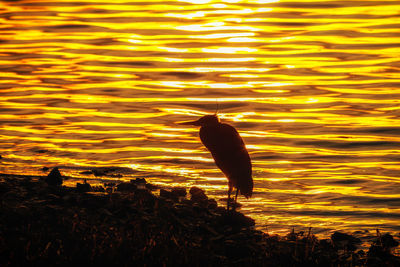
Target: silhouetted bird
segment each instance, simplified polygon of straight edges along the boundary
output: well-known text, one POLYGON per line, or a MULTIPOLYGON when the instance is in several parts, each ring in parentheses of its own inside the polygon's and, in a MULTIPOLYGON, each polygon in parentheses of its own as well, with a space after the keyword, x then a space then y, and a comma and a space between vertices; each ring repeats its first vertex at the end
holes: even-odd
POLYGON ((211 153, 215 161, 216 165, 220 168, 227 178, 229 182, 228 199, 227 210, 229 210, 230 202, 230 196, 233 188, 237 188, 236 192, 233 209, 235 209, 237 198, 239 192, 247 198, 251 197, 253 189, 252 169, 251 160, 242 139, 236 129, 230 125, 223 123, 221 123, 217 115, 206 115, 195 121, 180 123, 186 125, 192 125, 201 126, 200 131, 200 138, 202 142, 211 153))

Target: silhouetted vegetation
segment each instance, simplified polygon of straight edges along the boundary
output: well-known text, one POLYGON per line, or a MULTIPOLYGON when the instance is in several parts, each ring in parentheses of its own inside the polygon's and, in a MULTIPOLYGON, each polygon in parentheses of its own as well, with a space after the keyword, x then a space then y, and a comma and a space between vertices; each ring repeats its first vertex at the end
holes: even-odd
POLYGON ((186 188, 160 189, 160 197, 152 193, 153 187, 143 179, 137 179, 130 182, 117 184, 108 184, 104 187, 90 186, 87 182, 79 183, 73 188, 58 185, 58 182, 48 184, 49 178, 37 179, 25 176, 0 175, 0 194, 1 198, 0 215, 0 266, 64 265, 73 266, 79 265, 141 266, 212 266, 216 265, 253 266, 400 266, 399 257, 393 255, 391 250, 399 244, 391 235, 378 233, 377 239, 366 252, 356 248, 360 240, 348 234, 337 232, 328 239, 319 240, 310 231, 297 233, 293 231, 286 236, 269 235, 253 229, 254 220, 238 212, 226 212, 225 208, 218 206, 216 201, 207 197, 200 188, 191 188, 188 193, 186 188))

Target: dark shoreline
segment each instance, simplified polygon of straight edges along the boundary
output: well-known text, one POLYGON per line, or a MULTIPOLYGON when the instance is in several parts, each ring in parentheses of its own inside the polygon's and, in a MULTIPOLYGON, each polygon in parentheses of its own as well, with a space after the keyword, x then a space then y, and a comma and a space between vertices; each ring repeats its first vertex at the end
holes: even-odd
POLYGON ((255 266, 400 266, 400 258, 390 253, 398 244, 389 234, 379 235, 368 251, 358 250, 357 245, 361 240, 348 234, 336 232, 328 239, 318 239, 310 232, 290 233, 286 236, 269 235, 254 229, 254 220, 238 212, 226 212, 225 207, 219 207, 216 201, 207 197, 201 189, 193 188, 188 191, 184 188, 177 188, 170 190, 160 189, 160 197, 152 193, 153 186, 142 179, 137 179, 127 183, 109 184, 106 188, 94 187, 84 183, 78 183, 76 187, 49 185, 46 177, 0 174, 0 194, 1 198, 0 215, 0 266, 72 265, 155 266, 212 266, 216 265, 255 266))

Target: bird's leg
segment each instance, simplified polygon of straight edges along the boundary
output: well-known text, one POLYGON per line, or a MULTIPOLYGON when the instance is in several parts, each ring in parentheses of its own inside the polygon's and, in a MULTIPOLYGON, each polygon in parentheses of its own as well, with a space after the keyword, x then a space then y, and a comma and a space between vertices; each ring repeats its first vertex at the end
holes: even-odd
POLYGON ((236 193, 233 206, 233 210, 235 211, 237 202, 238 192, 240 190, 236 189, 236 193))
POLYGON ((228 195, 227 206, 227 210, 229 213, 230 201, 230 196, 233 189, 233 185, 232 187, 231 183, 229 183, 228 195))

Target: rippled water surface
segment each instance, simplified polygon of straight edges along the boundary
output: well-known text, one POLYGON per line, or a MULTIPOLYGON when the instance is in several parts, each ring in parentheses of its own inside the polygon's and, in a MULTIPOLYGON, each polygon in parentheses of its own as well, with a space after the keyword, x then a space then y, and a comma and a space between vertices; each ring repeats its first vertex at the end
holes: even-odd
POLYGON ((198 129, 176 124, 181 121, 192 120, 217 111, 222 120, 236 127, 245 141, 253 162, 255 192, 250 200, 239 197, 245 213, 256 218, 258 229, 271 232, 286 232, 293 227, 299 230, 313 227, 315 232, 328 233, 333 229, 372 231, 376 228, 394 232, 400 231, 400 47, 400 1, 362 1, 196 0, 170 1, 148 0, 112 1, 32 0, 28 1, 1 1, 0 9, 0 172, 42 174, 42 166, 60 166, 64 174, 91 179, 100 178, 80 173, 93 167, 123 167, 112 174, 123 173, 123 178, 144 177, 154 183, 167 186, 200 186, 218 200, 226 196, 227 182, 198 138, 198 129))

